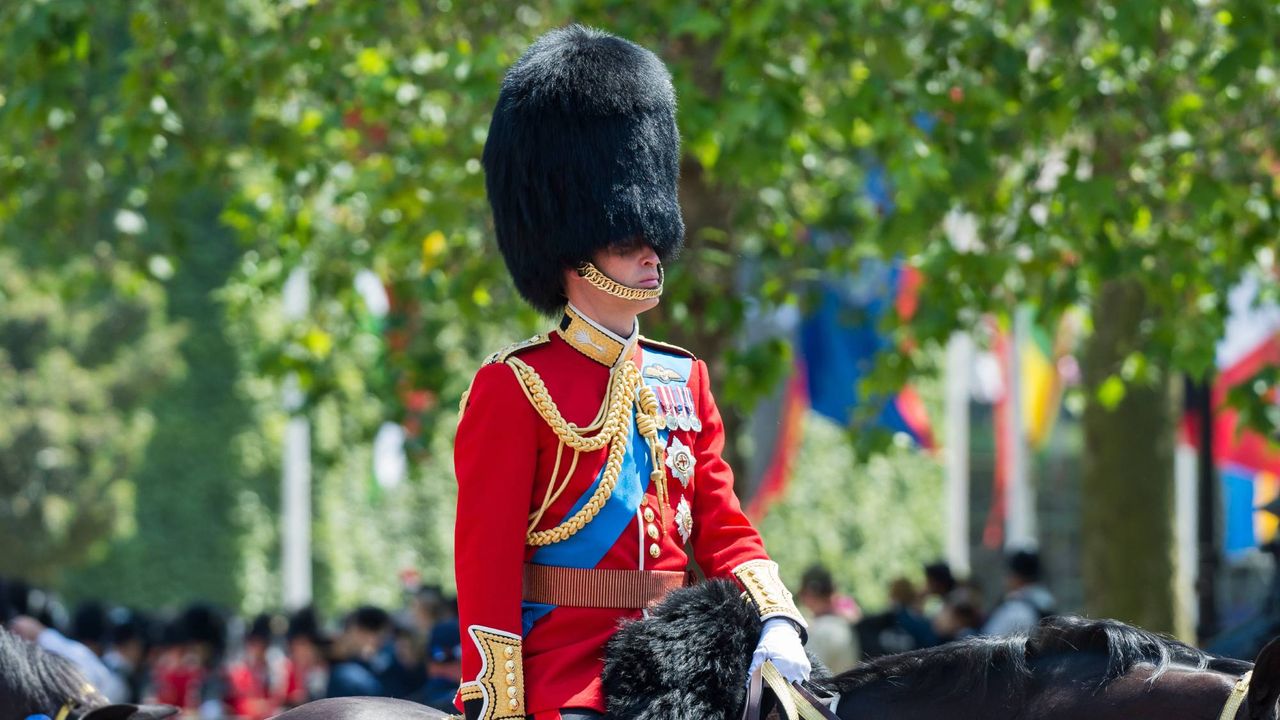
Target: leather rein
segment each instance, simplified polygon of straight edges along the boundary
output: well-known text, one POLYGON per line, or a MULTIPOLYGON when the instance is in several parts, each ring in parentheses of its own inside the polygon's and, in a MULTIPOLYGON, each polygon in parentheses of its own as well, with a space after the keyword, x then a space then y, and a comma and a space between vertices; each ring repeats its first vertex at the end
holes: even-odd
POLYGON ((1252 671, 1248 671, 1237 680, 1233 689, 1227 699, 1223 709, 1219 716, 1219 720, 1233 720, 1243 702, 1247 696, 1248 691, 1251 681, 1252 671))
POLYGON ((753 672, 749 682, 747 698, 743 710, 742 720, 761 720, 761 706, 764 686, 768 686, 777 698, 782 710, 785 720, 839 720, 823 701, 806 689, 799 683, 789 684, 771 661, 766 661, 753 672))

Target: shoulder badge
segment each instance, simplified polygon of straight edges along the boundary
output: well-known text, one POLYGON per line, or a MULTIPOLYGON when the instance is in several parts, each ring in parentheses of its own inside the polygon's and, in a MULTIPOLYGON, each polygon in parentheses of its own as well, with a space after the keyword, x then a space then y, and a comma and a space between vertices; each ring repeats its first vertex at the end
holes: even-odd
POLYGON ((697 359, 696 355, 692 352, 684 348, 674 345, 654 340, 642 335, 638 340, 643 344, 675 354, 685 356, 695 360, 697 359))
POLYGON ((549 342, 549 336, 542 334, 538 334, 527 339, 510 345, 490 355, 484 360, 483 365, 486 365, 503 362, 509 357, 525 350, 545 344, 549 342))

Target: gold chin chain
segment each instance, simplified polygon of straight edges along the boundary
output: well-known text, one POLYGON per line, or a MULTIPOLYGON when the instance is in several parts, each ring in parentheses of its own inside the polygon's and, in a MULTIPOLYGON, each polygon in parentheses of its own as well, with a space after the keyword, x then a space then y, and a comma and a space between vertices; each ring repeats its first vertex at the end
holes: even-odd
POLYGON ((664 453, 658 434, 657 421, 658 404, 654 392, 644 383, 639 368, 632 362, 624 362, 615 372, 605 399, 603 421, 582 429, 564 419, 540 377, 532 367, 517 358, 509 358, 506 363, 514 369, 530 402, 564 445, 577 452, 592 452, 609 445, 609 451, 600 482, 586 504, 572 516, 555 527, 535 532, 531 528, 560 494, 548 492, 548 496, 539 510, 531 515, 533 519, 525 542, 534 547, 550 545, 571 537, 592 521, 610 497, 617 483, 631 430, 632 408, 638 403, 640 412, 636 414, 637 426, 649 445, 653 466, 650 478, 655 484, 664 521, 661 526, 665 535, 665 512, 668 505, 664 453))
POLYGON ((591 263, 587 262, 578 267, 577 273, 592 285, 606 294, 626 300, 637 301, 651 300, 659 298, 663 292, 664 274, 661 264, 658 266, 659 274, 659 285, 655 288, 649 289, 633 288, 621 284, 606 275, 591 263))

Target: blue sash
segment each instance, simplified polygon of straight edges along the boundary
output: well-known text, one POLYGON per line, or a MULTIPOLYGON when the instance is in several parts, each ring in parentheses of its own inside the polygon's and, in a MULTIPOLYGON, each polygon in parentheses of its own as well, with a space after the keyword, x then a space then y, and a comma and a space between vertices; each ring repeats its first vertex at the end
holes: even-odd
MULTIPOLYGON (((585 569, 594 568, 614 545, 636 515, 650 483, 652 460, 648 444, 640 433, 633 415, 630 436, 622 462, 617 483, 609 499, 591 522, 568 539, 537 549, 531 561, 536 564, 585 569)), ((641 371, 652 362, 682 374, 684 382, 671 384, 685 385, 693 368, 690 358, 643 348, 641 371)), ((522 602, 522 631, 526 636, 535 623, 557 606, 549 604, 526 602, 522 602)), ((584 507, 601 483, 604 468, 603 464, 594 481, 559 522, 563 522, 584 507)), ((645 377, 645 383, 651 386, 662 384, 661 380, 645 377)), ((667 430, 661 430, 658 435, 661 442, 667 442, 667 430)))

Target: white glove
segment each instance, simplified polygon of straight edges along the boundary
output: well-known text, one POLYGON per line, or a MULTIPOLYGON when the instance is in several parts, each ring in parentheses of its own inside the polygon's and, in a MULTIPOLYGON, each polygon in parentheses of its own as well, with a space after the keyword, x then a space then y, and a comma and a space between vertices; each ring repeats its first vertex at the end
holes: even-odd
POLYGON ((771 660, 783 677, 789 682, 805 681, 810 677, 811 666, 803 647, 800 635, 791 621, 783 618, 771 618, 764 623, 756 649, 753 655, 748 675, 748 680, 766 660, 771 660))

